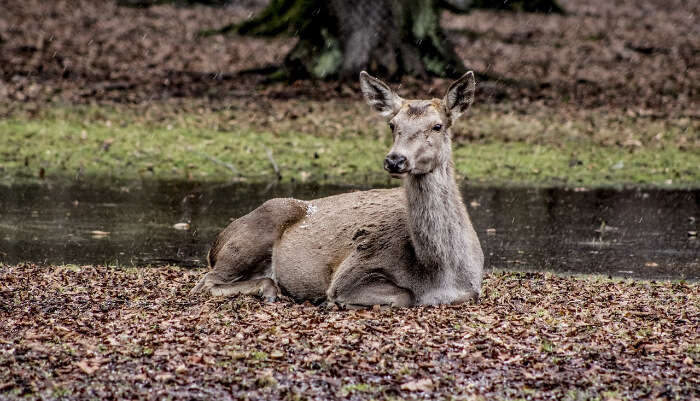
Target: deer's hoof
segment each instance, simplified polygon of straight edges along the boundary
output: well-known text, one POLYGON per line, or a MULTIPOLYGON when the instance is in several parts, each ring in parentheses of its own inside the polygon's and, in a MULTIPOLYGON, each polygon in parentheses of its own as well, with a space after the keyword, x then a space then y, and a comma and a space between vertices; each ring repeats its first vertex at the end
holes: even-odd
POLYGON ((189 296, 194 296, 208 292, 213 286, 209 280, 207 280, 207 276, 206 275, 200 279, 197 283, 189 292, 189 296))
POLYGON ((273 281, 269 279, 262 279, 259 289, 259 296, 268 302, 276 302, 279 298, 280 295, 279 290, 273 281))
POLYGON ((330 301, 326 300, 321 303, 317 306, 321 309, 329 311, 337 311, 343 309, 341 305, 333 301, 330 301))

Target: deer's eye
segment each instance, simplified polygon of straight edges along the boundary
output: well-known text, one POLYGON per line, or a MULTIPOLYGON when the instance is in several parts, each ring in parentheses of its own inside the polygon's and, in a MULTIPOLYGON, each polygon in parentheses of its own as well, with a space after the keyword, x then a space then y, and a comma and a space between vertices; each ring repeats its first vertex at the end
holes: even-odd
POLYGON ((434 131, 441 131, 442 127, 442 125, 441 124, 437 124, 432 127, 433 132, 434 131))
POLYGON ((393 123, 389 122, 389 124, 388 124, 391 131, 393 132, 395 128, 395 125, 393 123))

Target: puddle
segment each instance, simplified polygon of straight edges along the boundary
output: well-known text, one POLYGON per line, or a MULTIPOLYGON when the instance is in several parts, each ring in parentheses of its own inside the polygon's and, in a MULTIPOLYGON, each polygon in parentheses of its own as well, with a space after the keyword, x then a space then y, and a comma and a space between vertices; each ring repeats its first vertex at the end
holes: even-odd
MULTIPOLYGON (((83 186, 0 186, 0 262, 11 263, 26 261, 51 264, 103 264, 136 266, 170 264, 186 266, 203 266, 208 245, 219 231, 231 220, 246 213, 271 197, 294 197, 309 199, 353 190, 341 187, 285 186, 271 187, 239 184, 216 187, 185 183, 156 182, 128 188, 99 188, 83 186)), ((630 190, 596 190, 584 192, 558 189, 480 188, 466 187, 462 193, 485 250, 487 269, 524 270, 541 270, 655 279, 675 279, 700 280, 700 239, 696 238, 700 217, 700 191, 630 190)))

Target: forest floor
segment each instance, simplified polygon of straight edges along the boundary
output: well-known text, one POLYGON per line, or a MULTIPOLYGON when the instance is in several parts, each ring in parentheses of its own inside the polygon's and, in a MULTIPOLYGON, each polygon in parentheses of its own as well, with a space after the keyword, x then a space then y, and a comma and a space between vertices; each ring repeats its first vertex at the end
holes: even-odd
MULTIPOLYGON (((387 181, 380 164, 390 142, 388 128, 362 103, 357 82, 318 82, 306 80, 265 83, 265 74, 244 72, 280 63, 294 38, 200 37, 198 32, 244 19, 264 7, 265 0, 240 1, 224 8, 163 5, 143 9, 116 6, 116 2, 29 1, 4 3, 0 21, 0 161, 2 181, 153 178, 225 181, 289 181, 373 184, 387 181)), ((491 184, 591 186, 628 185, 686 187, 700 185, 700 52, 697 17, 700 7, 695 2, 649 0, 608 3, 600 0, 585 3, 562 1, 567 15, 523 14, 483 10, 462 15, 444 12, 442 22, 459 55, 480 77, 474 110, 454 128, 456 169, 463 179, 491 184)), ((405 96, 441 96, 449 82, 443 79, 404 79, 398 91, 405 96)))
MULTIPOLYGON (((0 98, 12 100, 11 108, 37 107, 47 102, 75 104, 112 101, 119 103, 142 104, 160 100, 197 98, 225 100, 251 97, 278 100, 360 98, 357 83, 300 81, 261 85, 265 75, 242 72, 281 63, 296 39, 283 36, 272 38, 225 36, 201 37, 200 32, 244 20, 264 7, 266 0, 239 0, 227 7, 181 7, 165 4, 144 9, 118 6, 116 1, 54 1, 30 0, 19 2, 3 0, 0 18, 0 98)), ((531 107, 616 110, 649 118, 679 117, 700 118, 700 39, 700 4, 683 0, 652 0, 590 1, 560 0, 566 15, 476 11, 466 14, 443 13, 441 22, 462 60, 482 77, 477 94, 478 103, 509 103, 510 109, 526 111, 531 107)), ((400 87, 406 96, 441 96, 448 83, 445 79, 405 79, 400 87)))
POLYGON ((191 297, 187 294, 203 271, 170 267, 141 269, 94 266, 46 266, 24 265, 0 265, 0 399, 320 399, 343 399, 588 400, 695 399, 700 396, 700 288, 697 283, 615 280, 599 277, 568 277, 539 273, 497 273, 486 275, 480 304, 387 310, 341 311, 288 302, 266 303, 249 296, 225 298, 191 297))

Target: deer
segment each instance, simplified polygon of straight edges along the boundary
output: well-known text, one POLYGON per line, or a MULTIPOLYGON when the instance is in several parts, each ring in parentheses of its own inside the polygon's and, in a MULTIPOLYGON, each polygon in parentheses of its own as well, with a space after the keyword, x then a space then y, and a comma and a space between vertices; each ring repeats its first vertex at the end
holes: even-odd
POLYGON ((402 187, 351 192, 307 201, 290 198, 270 199, 248 214, 233 221, 215 238, 207 257, 210 269, 192 289, 190 294, 209 293, 214 296, 228 296, 236 294, 253 294, 272 302, 285 295, 298 302, 307 301, 321 305, 333 305, 340 308, 407 307, 418 305, 456 304, 480 299, 484 255, 456 182, 452 151, 451 125, 472 105, 476 84, 472 70, 451 84, 442 99, 420 100, 405 100, 379 79, 363 71, 359 74, 361 90, 368 105, 387 121, 393 136, 393 145, 382 164, 391 177, 402 180, 402 187))

